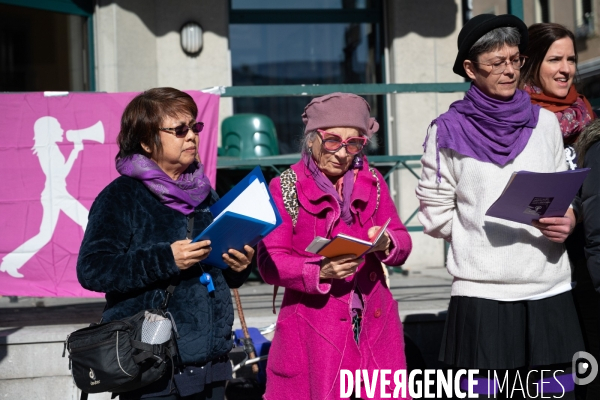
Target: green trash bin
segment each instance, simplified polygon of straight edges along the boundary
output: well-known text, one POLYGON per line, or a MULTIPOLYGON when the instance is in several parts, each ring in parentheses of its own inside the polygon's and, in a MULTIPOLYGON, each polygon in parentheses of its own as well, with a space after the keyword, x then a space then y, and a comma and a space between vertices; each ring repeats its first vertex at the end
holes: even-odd
POLYGON ((223 120, 221 128, 222 136, 222 146, 221 155, 231 157, 239 157, 243 159, 247 159, 277 155, 279 155, 279 151, 275 127, 273 121, 266 115, 250 113, 242 113, 227 118, 223 120))

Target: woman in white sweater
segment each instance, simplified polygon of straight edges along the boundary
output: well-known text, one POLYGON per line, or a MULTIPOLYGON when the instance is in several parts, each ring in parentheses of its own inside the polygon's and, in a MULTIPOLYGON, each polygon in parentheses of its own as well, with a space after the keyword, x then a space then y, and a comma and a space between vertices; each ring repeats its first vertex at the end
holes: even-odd
POLYGON ((574 354, 584 348, 571 295, 571 268, 562 244, 573 228, 576 219, 570 209, 564 217, 539 219, 529 226, 486 216, 485 212, 500 195, 513 172, 523 170, 538 172, 558 172, 566 169, 560 128, 554 114, 530 103, 529 95, 517 88, 520 69, 527 59, 521 53, 527 46, 527 28, 521 20, 511 15, 496 16, 484 14, 472 18, 460 32, 458 40, 459 51, 453 71, 473 82, 464 99, 453 103, 448 111, 432 122, 424 144, 423 169, 416 193, 420 201, 419 218, 427 234, 450 242, 447 267, 454 278, 446 325, 439 360, 456 367, 481 369, 482 379, 474 392, 496 398, 498 392, 507 394, 510 398, 540 395, 574 398, 570 363, 574 354), (491 384, 480 384, 488 378, 487 370, 505 370, 509 387, 495 387, 493 372, 489 375, 491 384), (518 377, 522 383, 523 391, 519 390, 518 377))

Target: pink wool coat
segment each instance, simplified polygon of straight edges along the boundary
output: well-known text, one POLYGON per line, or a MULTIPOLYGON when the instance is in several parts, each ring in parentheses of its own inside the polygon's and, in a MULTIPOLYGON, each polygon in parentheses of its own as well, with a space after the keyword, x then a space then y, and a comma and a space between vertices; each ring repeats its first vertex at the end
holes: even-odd
MULTIPOLYGON (((400 220, 383 177, 377 172, 381 189, 379 204, 377 204, 377 181, 366 166, 358 173, 353 191, 351 208, 354 215, 354 223, 349 227, 340 218, 340 206, 334 198, 320 190, 303 164, 299 162, 291 167, 297 174, 296 186, 299 203, 299 214, 295 228, 284 206, 279 176, 271 181, 270 189, 283 220, 282 224, 258 245, 258 262, 260 273, 267 283, 284 287, 285 292, 267 365, 267 385, 265 399, 340 399, 340 370, 375 369, 388 369, 394 371, 406 368, 403 334, 397 303, 386 285, 381 262, 395 266, 403 264, 411 251, 411 239, 400 220), (321 256, 304 251, 315 236, 332 237, 339 233, 345 233, 368 241, 367 231, 370 227, 383 225, 390 216, 391 220, 387 230, 393 244, 388 258, 383 252, 366 254, 364 263, 359 266, 356 274, 344 280, 335 279, 319 280, 321 256), (364 302, 362 326, 358 347, 353 336, 351 310, 352 295, 357 286, 364 302)), ((373 398, 380 398, 379 385, 373 398)), ((366 398, 363 386, 361 395, 366 398)))

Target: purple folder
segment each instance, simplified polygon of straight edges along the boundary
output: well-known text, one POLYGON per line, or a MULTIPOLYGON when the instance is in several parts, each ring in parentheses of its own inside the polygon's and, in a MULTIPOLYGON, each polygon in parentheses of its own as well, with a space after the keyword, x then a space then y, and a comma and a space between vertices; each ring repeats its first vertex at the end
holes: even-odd
POLYGON ((513 173, 502 194, 487 211, 485 215, 530 225, 532 220, 536 220, 540 218, 564 216, 590 169, 584 168, 580 169, 553 173, 538 173, 526 171, 521 171, 513 173))

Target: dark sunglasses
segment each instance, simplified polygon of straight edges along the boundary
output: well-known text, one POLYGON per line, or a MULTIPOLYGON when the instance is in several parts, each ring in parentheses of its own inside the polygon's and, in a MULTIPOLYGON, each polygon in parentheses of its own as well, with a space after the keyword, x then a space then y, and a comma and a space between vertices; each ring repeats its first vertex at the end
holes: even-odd
POLYGON ((184 138, 187 134, 190 129, 197 135, 203 130, 204 124, 203 122, 197 122, 189 126, 183 124, 178 126, 174 128, 159 128, 159 130, 165 131, 171 134, 174 134, 178 138, 184 138))

